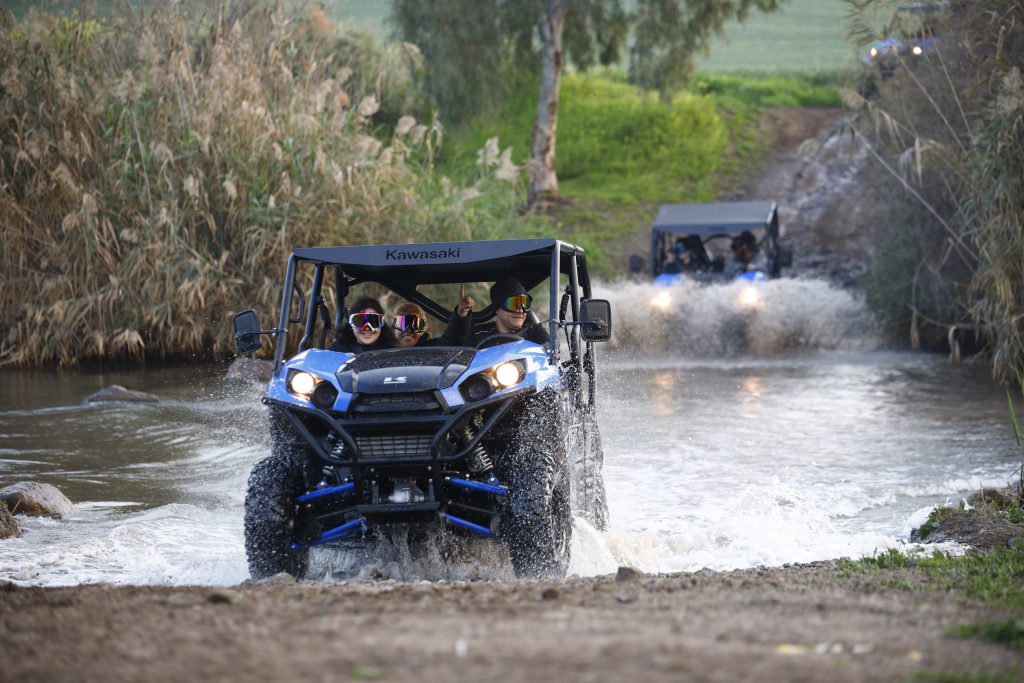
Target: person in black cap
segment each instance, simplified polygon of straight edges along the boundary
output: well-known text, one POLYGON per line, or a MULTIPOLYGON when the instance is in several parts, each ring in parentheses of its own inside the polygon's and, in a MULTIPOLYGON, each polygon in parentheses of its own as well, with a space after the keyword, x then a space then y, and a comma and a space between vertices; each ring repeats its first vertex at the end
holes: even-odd
POLYGON ((490 322, 472 326, 472 345, 474 346, 488 336, 495 334, 512 334, 538 344, 544 344, 550 341, 548 333, 539 323, 527 323, 527 315, 530 310, 532 299, 523 286, 516 278, 507 278, 497 281, 490 289, 490 298, 495 310, 495 319, 490 322))

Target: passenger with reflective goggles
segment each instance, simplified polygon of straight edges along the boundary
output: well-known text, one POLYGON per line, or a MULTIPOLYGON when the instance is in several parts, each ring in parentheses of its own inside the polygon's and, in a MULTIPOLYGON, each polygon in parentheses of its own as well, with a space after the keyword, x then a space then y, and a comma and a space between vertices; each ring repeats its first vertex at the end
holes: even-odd
POLYGON ((386 323, 383 306, 375 299, 367 297, 361 297, 354 302, 350 310, 355 311, 347 317, 347 324, 343 325, 336 331, 334 340, 329 350, 357 354, 365 351, 389 348, 393 348, 396 344, 394 333, 386 323))
POLYGON ((418 305, 411 303, 402 304, 396 311, 392 322, 396 337, 396 344, 400 347, 427 346, 454 346, 463 345, 469 331, 470 313, 474 304, 473 299, 465 294, 464 286, 460 286, 459 303, 449 318, 446 332, 439 338, 431 338, 427 330, 429 325, 426 314, 418 305))
POLYGON ((495 334, 509 334, 519 336, 529 341, 539 344, 549 343, 549 336, 547 330, 537 322, 527 322, 532 303, 532 296, 527 293, 523 285, 515 277, 497 281, 490 289, 490 298, 495 311, 495 319, 491 322, 474 325, 467 339, 467 345, 474 346, 488 336, 495 334))

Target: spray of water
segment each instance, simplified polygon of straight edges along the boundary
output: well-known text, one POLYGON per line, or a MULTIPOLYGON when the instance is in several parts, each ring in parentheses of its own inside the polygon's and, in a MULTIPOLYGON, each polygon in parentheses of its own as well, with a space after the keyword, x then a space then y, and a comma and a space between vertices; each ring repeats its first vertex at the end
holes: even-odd
POLYGON ((721 284, 701 284, 690 281, 668 288, 642 282, 597 283, 595 296, 611 300, 613 312, 613 334, 609 347, 645 352, 670 351, 691 355, 733 354, 742 353, 763 356, 803 349, 826 349, 865 350, 877 347, 876 325, 862 300, 821 280, 781 279, 752 284, 740 281, 721 284))

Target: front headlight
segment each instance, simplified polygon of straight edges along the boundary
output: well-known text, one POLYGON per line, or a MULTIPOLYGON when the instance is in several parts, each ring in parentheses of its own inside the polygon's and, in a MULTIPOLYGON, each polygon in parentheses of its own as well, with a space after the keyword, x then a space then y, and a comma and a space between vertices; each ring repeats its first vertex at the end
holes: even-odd
POLYGON ((651 302, 652 306, 661 310, 666 310, 672 305, 672 298, 670 293, 667 290, 663 290, 654 296, 651 302))
POLYGON ((308 398, 312 393, 317 383, 317 378, 311 374, 303 371, 296 371, 288 380, 289 392, 308 398))
POLYGON ((913 46, 912 51, 913 55, 917 56, 921 56, 923 54, 923 50, 921 46, 920 45, 917 45, 913 46))
POLYGON ((878 52, 877 48, 873 47, 872 47, 869 52, 871 58, 876 58, 878 54, 878 52))
POLYGON ((745 286, 740 292, 737 298, 737 303, 740 307, 747 308, 754 308, 760 305, 761 300, 760 293, 756 287, 752 286, 745 286))
POLYGON ((459 388, 460 392, 465 400, 469 402, 475 402, 485 399, 495 392, 510 388, 522 382, 526 374, 525 367, 522 360, 514 360, 505 362, 483 371, 477 373, 463 381, 459 388))
POLYGON ((496 367, 494 371, 494 377, 498 385, 503 389, 508 388, 522 381, 524 374, 520 365, 513 361, 504 363, 496 367))
POLYGON ((338 396, 338 391, 332 383, 305 371, 293 370, 288 375, 287 386, 290 393, 311 402, 320 409, 325 410, 332 408, 338 396))

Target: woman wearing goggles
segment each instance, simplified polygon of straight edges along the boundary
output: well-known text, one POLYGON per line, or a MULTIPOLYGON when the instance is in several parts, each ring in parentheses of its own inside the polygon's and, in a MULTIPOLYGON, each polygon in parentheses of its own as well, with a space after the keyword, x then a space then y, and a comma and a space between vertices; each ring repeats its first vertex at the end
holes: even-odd
POLYGON ((392 322, 398 347, 429 346, 458 346, 465 345, 469 330, 470 314, 475 303, 473 299, 465 294, 464 286, 460 286, 459 303, 448 319, 447 328, 441 338, 432 338, 427 330, 429 325, 427 317, 422 308, 412 303, 406 303, 396 309, 392 322))
POLYGON ((396 343, 394 332, 385 324, 384 309, 376 299, 362 296, 354 302, 345 325, 341 325, 329 350, 356 354, 366 351, 394 347, 396 343))

